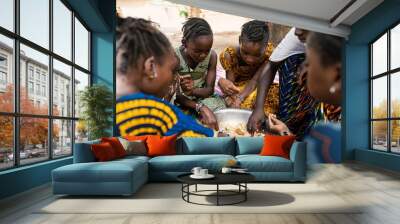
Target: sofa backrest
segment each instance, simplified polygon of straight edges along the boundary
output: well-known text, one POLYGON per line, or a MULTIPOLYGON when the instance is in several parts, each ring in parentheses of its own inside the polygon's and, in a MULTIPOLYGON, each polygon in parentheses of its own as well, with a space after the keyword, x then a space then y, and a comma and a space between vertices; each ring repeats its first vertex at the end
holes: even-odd
POLYGON ((91 145, 94 144, 99 144, 100 142, 100 140, 92 140, 94 141, 90 141, 79 143, 75 143, 74 148, 73 159, 73 163, 78 163, 95 162, 96 160, 91 150, 91 145))
POLYGON ((219 138, 212 137, 198 138, 194 138, 186 137, 188 138, 183 138, 178 142, 177 147, 177 154, 187 154, 191 155, 202 154, 218 154, 235 155, 235 139, 230 137, 217 137, 219 138))
POLYGON ((237 137, 236 140, 236 155, 251 154, 259 154, 263 146, 264 138, 265 137, 237 137))

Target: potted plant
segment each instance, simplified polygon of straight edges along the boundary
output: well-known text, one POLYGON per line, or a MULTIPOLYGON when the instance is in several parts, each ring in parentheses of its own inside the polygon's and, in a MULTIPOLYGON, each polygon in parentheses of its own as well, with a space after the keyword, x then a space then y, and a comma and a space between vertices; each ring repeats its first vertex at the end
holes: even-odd
POLYGON ((114 98, 112 93, 109 88, 104 85, 100 84, 96 84, 85 88, 80 94, 80 98, 79 105, 82 110, 81 120, 79 122, 79 127, 85 126, 87 128, 89 140, 98 139, 98 138, 110 136, 109 130, 112 126, 112 116, 113 112, 112 110, 114 98))

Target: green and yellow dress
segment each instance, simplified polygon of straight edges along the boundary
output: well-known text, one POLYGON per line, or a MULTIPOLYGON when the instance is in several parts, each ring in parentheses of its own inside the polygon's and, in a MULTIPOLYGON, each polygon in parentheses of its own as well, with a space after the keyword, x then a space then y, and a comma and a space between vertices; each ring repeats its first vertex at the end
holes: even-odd
MULTIPOLYGON (((175 51, 177 56, 179 57, 180 63, 179 71, 178 72, 180 76, 190 75, 194 83, 194 88, 204 88, 206 82, 206 78, 210 62, 211 55, 211 51, 203 61, 199 63, 194 69, 190 68, 187 63, 181 52, 181 47, 177 47, 175 51)), ((192 96, 186 96, 181 90, 180 92, 189 99, 197 102, 201 102, 213 111, 215 111, 226 108, 224 100, 218 95, 214 94, 207 98, 200 98, 192 96)))

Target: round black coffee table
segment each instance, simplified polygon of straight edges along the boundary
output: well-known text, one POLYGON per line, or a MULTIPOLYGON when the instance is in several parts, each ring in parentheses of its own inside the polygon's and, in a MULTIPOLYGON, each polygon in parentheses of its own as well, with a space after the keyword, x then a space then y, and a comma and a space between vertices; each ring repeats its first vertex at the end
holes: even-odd
POLYGON ((215 205, 219 206, 226 205, 232 205, 244 202, 247 200, 247 193, 249 190, 246 184, 253 181, 256 179, 253 175, 246 173, 231 173, 225 174, 219 173, 213 174, 215 177, 211 179, 194 179, 190 177, 191 173, 179 175, 177 178, 182 184, 182 199, 189 203, 201 205, 215 205), (190 200, 190 196, 216 197, 216 204, 207 204, 197 203, 190 200), (231 197, 234 196, 241 196, 239 200, 229 203, 221 203, 221 197, 231 197), (196 185, 216 185, 216 190, 198 190, 196 185), (234 185, 238 186, 238 190, 228 190, 220 189, 220 185, 234 185), (195 190, 190 192, 190 186, 195 186, 195 190), (215 194, 205 194, 210 192, 215 192, 215 194))

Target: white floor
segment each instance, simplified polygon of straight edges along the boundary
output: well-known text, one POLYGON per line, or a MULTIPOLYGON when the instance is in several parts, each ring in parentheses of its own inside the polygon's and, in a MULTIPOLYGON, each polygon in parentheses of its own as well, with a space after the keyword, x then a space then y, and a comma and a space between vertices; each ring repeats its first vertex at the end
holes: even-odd
MULTIPOLYGON (((306 224, 319 223, 359 223, 400 224, 400 174, 356 163, 349 163, 341 165, 326 165, 313 167, 309 172, 307 184, 316 184, 350 203, 360 203, 364 205, 361 211, 357 213, 317 213, 313 212, 298 214, 277 214, 215 214, 210 213, 204 214, 186 214, 176 213, 162 214, 158 213, 150 214, 131 214, 127 213, 115 214, 50 214, 36 213, 44 206, 54 202, 56 198, 51 193, 50 185, 43 186, 0 202, 0 223, 27 223, 31 224, 68 223, 89 223, 126 224, 130 223, 145 224, 149 223, 174 224, 185 223, 213 224, 226 223, 233 224, 244 223, 248 224, 257 223, 302 223, 306 224)), ((321 203, 316 196, 310 195, 316 204, 321 203)))

